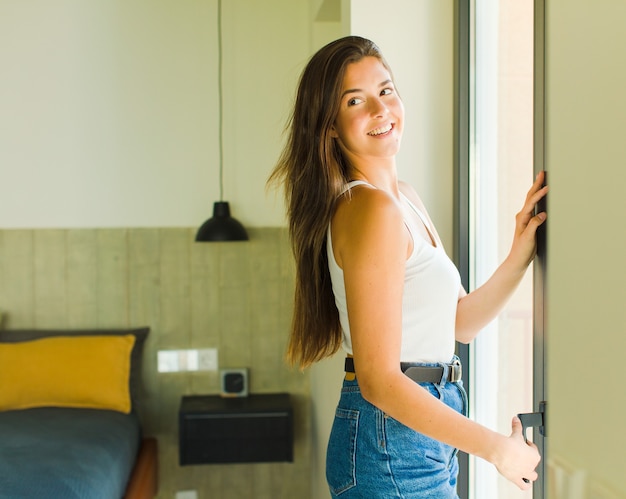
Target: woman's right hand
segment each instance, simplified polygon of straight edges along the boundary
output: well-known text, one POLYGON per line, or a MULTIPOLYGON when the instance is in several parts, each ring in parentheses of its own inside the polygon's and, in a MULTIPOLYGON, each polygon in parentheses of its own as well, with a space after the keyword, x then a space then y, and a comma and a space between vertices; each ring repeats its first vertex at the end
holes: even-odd
POLYGON ((532 487, 532 483, 539 477, 535 470, 541 458, 536 445, 531 442, 526 442, 523 433, 522 423, 518 417, 514 417, 512 423, 512 432, 509 437, 503 439, 501 447, 497 453, 493 463, 500 474, 518 486, 521 490, 527 490, 532 487))

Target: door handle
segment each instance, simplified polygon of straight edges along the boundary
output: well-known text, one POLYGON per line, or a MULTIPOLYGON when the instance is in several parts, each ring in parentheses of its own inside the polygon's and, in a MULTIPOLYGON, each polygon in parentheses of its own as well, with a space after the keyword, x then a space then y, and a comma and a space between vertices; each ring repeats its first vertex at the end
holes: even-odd
POLYGON ((528 413, 522 413, 517 415, 522 423, 524 439, 528 441, 526 434, 526 429, 530 427, 537 427, 541 435, 545 437, 546 435, 546 402, 542 400, 539 404, 539 408, 538 412, 528 413))

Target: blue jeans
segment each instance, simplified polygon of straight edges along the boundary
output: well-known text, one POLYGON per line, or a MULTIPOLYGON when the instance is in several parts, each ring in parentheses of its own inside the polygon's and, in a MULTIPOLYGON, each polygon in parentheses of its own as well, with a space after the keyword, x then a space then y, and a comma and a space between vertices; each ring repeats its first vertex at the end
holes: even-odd
MULTIPOLYGON (((456 486, 458 471, 457 450, 447 445, 420 434, 395 420, 365 400, 361 395, 357 380, 352 381, 344 380, 340 399, 337 409, 327 449, 326 476, 333 498, 348 499, 457 499, 456 486)), ((419 383, 430 393, 460 413, 467 415, 467 396, 461 382, 453 383, 419 383)))

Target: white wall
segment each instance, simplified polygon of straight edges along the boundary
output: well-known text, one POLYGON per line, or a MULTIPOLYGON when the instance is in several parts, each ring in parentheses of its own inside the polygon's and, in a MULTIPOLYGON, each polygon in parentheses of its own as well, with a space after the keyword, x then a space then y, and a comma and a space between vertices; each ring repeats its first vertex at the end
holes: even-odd
MULTIPOLYGON (((311 499, 327 499, 329 495, 328 487, 325 476, 326 448, 340 391, 343 370, 342 355, 338 354, 332 358, 319 362, 310 368, 311 410, 311 436, 312 440, 311 473, 311 499)), ((314 0, 312 17, 315 21, 313 25, 312 53, 327 43, 342 36, 349 34, 344 22, 346 16, 342 14, 342 0, 314 0)))
MULTIPOLYGON (((626 17, 626 5, 616 1, 556 0, 547 2, 546 29, 546 166, 549 172, 548 272, 547 279, 548 425, 547 460, 569 466, 584 475, 586 491, 575 490, 584 497, 626 497, 623 478, 626 433, 622 429, 626 400, 623 384, 622 352, 626 351, 626 317, 624 299, 626 236, 624 229, 626 170, 624 163, 626 144, 622 136, 626 126, 626 71, 623 64, 626 36, 620 27, 626 17)), ((344 30, 373 38, 380 45, 391 64, 406 103, 409 119, 422 119, 423 109, 430 109, 433 115, 423 117, 423 127, 431 120, 441 132, 420 147, 431 128, 414 128, 416 144, 405 136, 402 154, 414 147, 418 158, 430 151, 430 156, 420 161, 415 169, 402 162, 401 175, 416 185, 442 232, 451 234, 451 173, 451 138, 445 139, 446 122, 440 123, 438 117, 451 115, 445 96, 451 83, 439 73, 451 63, 452 21, 452 2, 398 0, 385 4, 386 12, 393 12, 393 23, 378 23, 380 5, 368 0, 342 0, 344 30), (416 55, 418 50, 412 43, 426 32, 433 34, 438 51, 430 57, 416 55), (442 87, 441 99, 420 106, 419 96, 442 87), (432 64, 425 72, 416 59, 432 64), (425 74, 436 78, 430 83, 423 83, 425 74), (429 18, 421 9, 427 9, 433 17, 429 18)), ((338 355, 312 369, 313 417, 318 475, 314 479, 315 499, 327 498, 323 476, 325 446, 336 399, 342 356, 338 355)), ((548 477, 550 499, 570 496, 556 494, 554 476, 548 477)))
POLYGON ((626 275, 625 187, 626 129, 626 34, 622 28, 626 17, 626 3, 617 1, 555 0, 546 3, 546 166, 551 187, 548 203, 547 339, 548 369, 548 456, 585 476, 588 488, 582 498, 626 497, 626 485, 624 481, 626 437, 623 415, 626 411, 623 355, 626 350, 626 308, 624 304, 626 275), (603 495, 593 488, 601 485, 613 489, 613 495, 603 495))
MULTIPOLYGON (((0 199, 0 228, 92 227, 197 226, 210 215, 213 202, 219 199, 218 176, 218 152, 216 0, 189 0, 184 2, 104 0, 33 0, 28 2, 0 1, 0 171, 3 190, 0 199)), ((265 181, 277 157, 297 75, 310 51, 310 13, 308 0, 227 0, 223 1, 224 67, 225 200, 230 201, 234 216, 249 226, 284 226, 282 199, 265 192, 265 181)))
POLYGON ((453 183, 453 156, 452 137, 453 115, 453 10, 454 2, 450 0, 393 0, 384 4, 384 16, 390 16, 391 22, 381 22, 381 3, 373 0, 353 0, 350 9, 350 33, 373 39, 381 49, 391 67, 406 110, 406 122, 401 151, 398 158, 399 177, 414 186, 422 198, 447 248, 452 251, 453 183))
MULTIPOLYGON (((393 22, 381 22, 381 3, 373 0, 341 0, 341 31, 345 34, 355 34, 372 39, 381 49, 391 67, 405 105, 407 122, 403 138, 402 148, 398 161, 399 177, 413 185, 422 197, 447 248, 452 251, 453 174, 453 0, 391 0, 384 3, 385 15, 393 16, 393 22)), ((316 365, 311 370, 313 445, 313 499, 327 499, 329 495, 325 479, 325 454, 343 376, 343 352, 316 365)))
MULTIPOLYGON (((218 201, 216 0, 189 0, 180 3, 161 0, 32 0, 28 2, 0 2, 0 185, 0 228, 197 226, 209 216, 213 201, 218 201)), ((424 199, 448 249, 452 246, 452 0, 392 0, 383 6, 394 22, 379 22, 381 4, 370 0, 223 0, 225 197, 236 217, 247 226, 284 226, 284 213, 281 196, 265 192, 265 181, 281 149, 282 131, 289 112, 299 74, 311 53, 329 40, 350 32, 372 38, 378 43, 391 64, 405 102, 408 120, 399 165, 401 177, 415 186, 424 199)), ((327 498, 323 474, 326 442, 342 375, 341 355, 312 369, 316 491, 327 498)))

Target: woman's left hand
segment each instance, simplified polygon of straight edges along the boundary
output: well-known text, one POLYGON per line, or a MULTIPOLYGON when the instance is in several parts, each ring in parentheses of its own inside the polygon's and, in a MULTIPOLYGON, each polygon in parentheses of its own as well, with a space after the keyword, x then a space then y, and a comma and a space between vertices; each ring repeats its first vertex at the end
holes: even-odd
POLYGON ((512 247, 508 257, 509 262, 519 267, 519 271, 524 271, 534 258, 536 254, 536 233, 539 226, 543 224, 547 217, 547 212, 542 212, 535 214, 535 208, 538 202, 545 197, 548 191, 548 186, 544 186, 545 176, 545 172, 541 171, 537 176, 526 197, 525 203, 520 212, 517 213, 515 230, 512 247))

